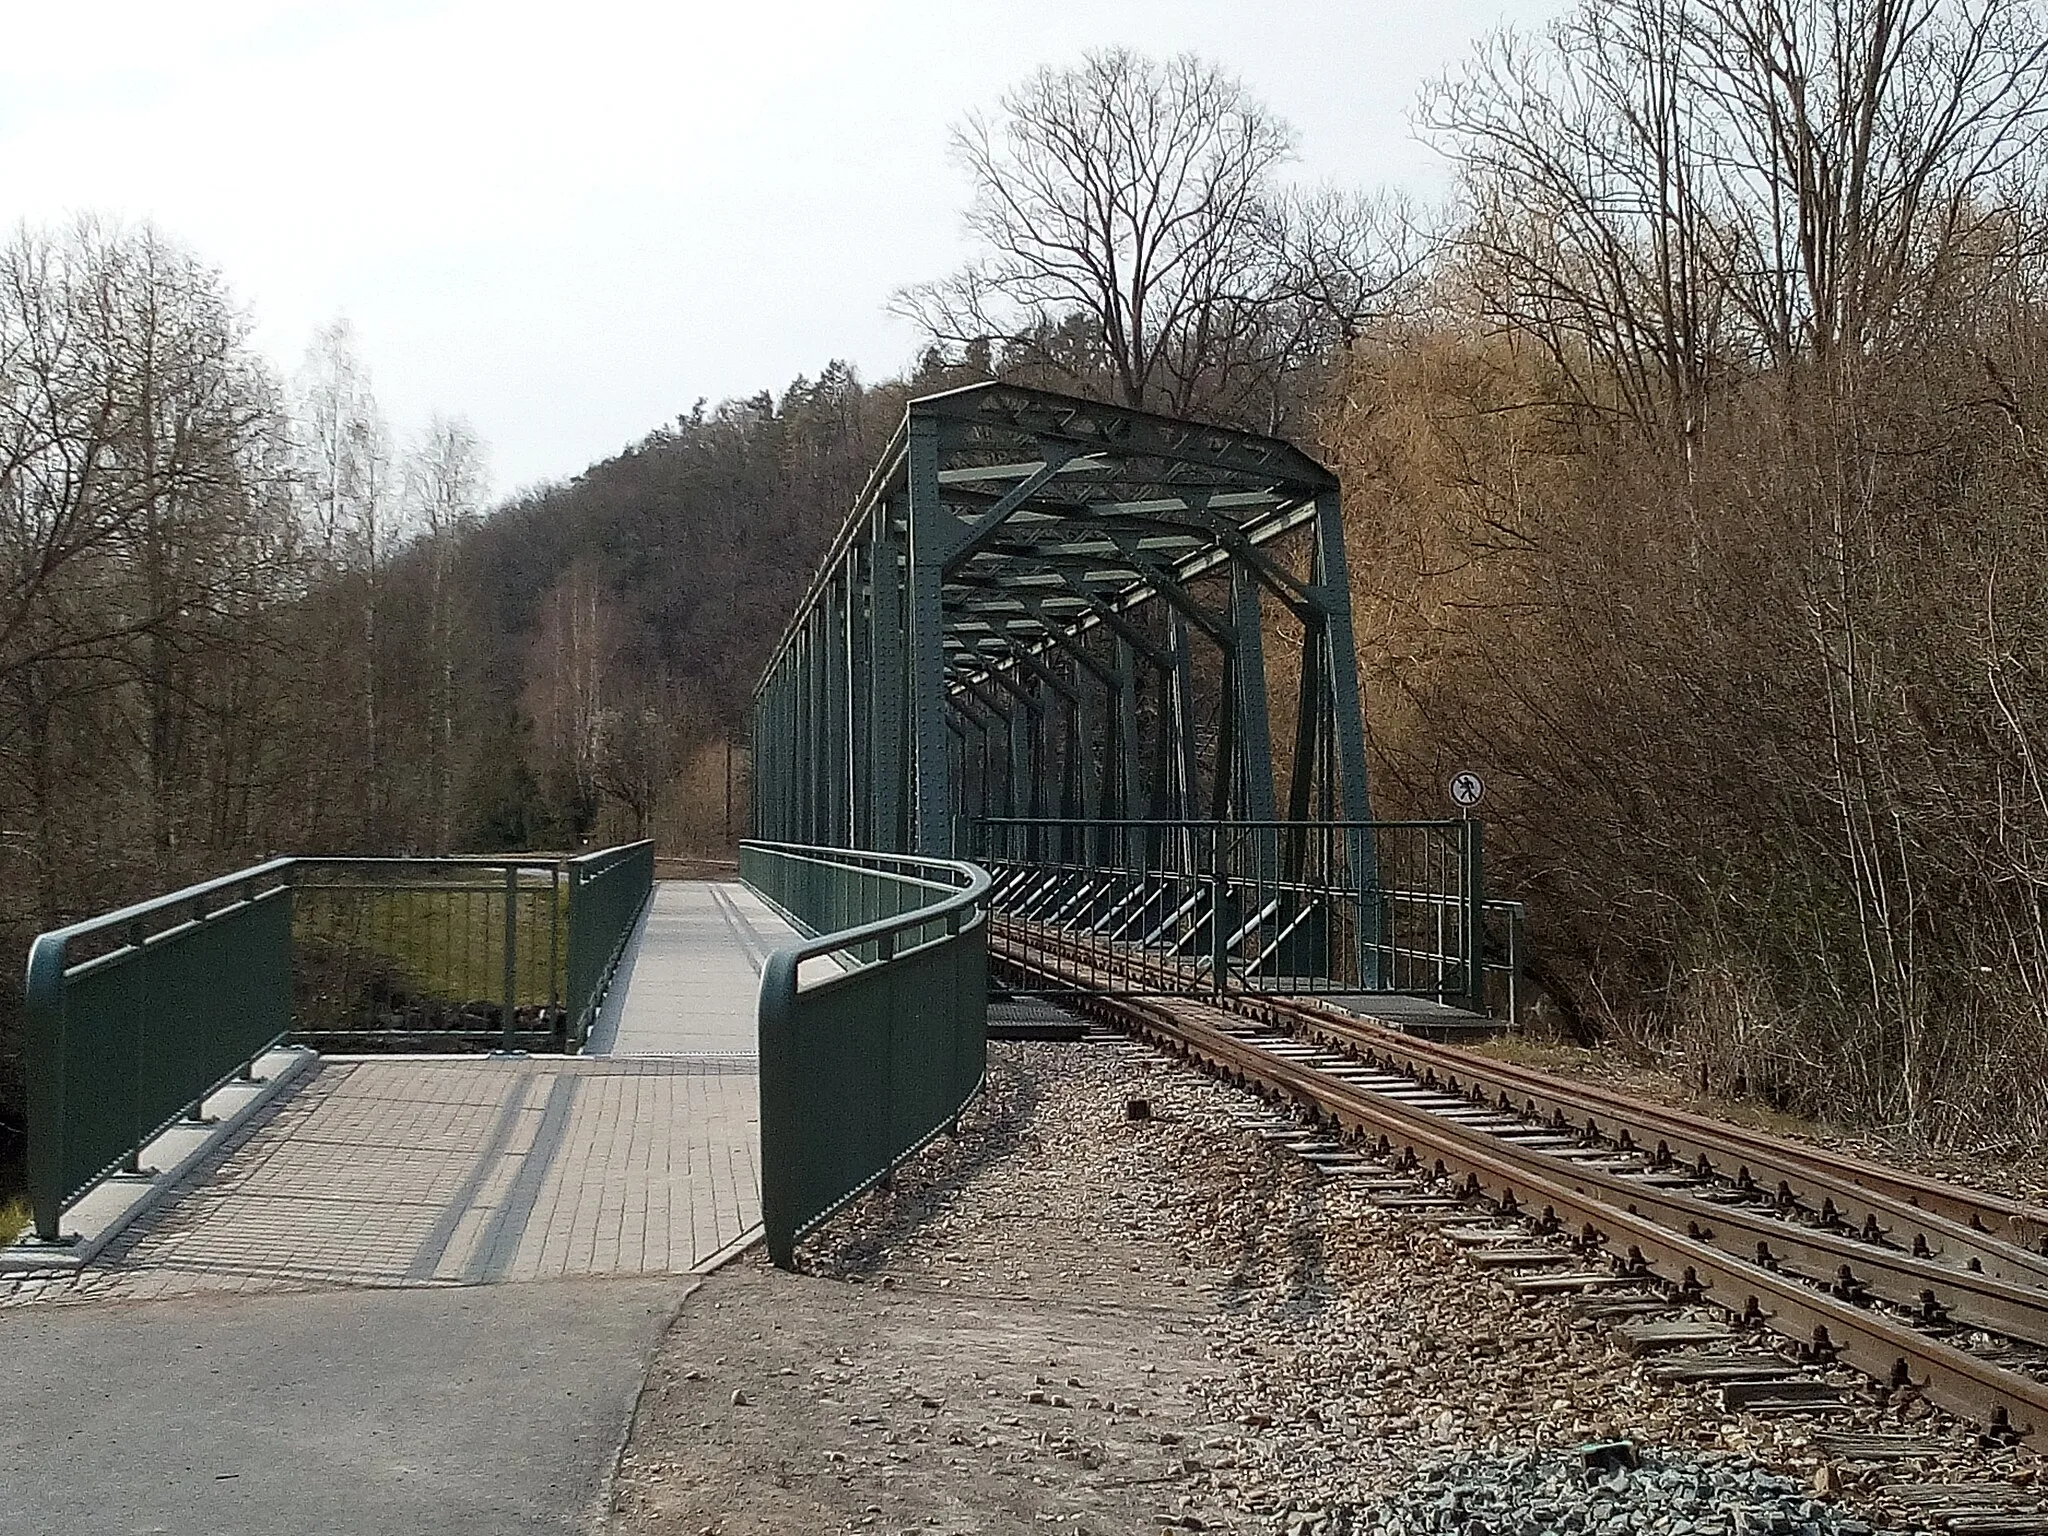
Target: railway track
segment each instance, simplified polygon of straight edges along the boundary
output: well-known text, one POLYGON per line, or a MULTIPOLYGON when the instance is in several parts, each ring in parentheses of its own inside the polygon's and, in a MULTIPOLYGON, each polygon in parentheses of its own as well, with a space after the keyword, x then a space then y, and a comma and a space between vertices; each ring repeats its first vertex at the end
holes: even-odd
MULTIPOLYGON (((1675 1110, 1391 1030, 1311 1000, 1250 995, 1140 997, 1099 992, 1075 997, 1074 1006, 1245 1085, 1301 1106, 1311 1119, 1436 1191, 1518 1221, 1555 1256, 1604 1261, 1608 1273, 1661 1283, 1680 1299, 1703 1302, 1787 1338, 1801 1363, 1850 1365, 1887 1387, 1913 1389, 2000 1439, 2048 1446, 2048 1212, 1675 1110)), ((1105 975, 1105 951, 1050 930, 999 919, 990 936, 991 961, 1018 982, 1065 988, 1105 975)), ((1120 991, 1191 992, 1189 973, 1134 951, 1110 956, 1120 991)))

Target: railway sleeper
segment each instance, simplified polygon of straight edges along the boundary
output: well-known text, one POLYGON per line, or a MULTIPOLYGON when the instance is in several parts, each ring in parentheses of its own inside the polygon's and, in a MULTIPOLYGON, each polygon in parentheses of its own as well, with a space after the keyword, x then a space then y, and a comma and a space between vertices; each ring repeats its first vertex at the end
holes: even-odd
MULTIPOLYGON (((1447 1168, 1463 1161, 1479 1183, 1497 1182, 1510 1202, 1517 1183, 1555 1196, 1551 1204, 1575 1208, 1600 1220, 1611 1246, 1618 1226, 1634 1238, 1625 1269, 1681 1263, 1693 1285, 1727 1309, 1734 1294, 1745 1292, 1739 1313, 1796 1339, 1816 1315, 1799 1346, 1805 1358, 1824 1365, 1845 1359, 1872 1375, 1902 1379, 1939 1403, 1987 1425, 1987 1433, 2021 1437, 2038 1444, 2048 1439, 2048 1387, 1979 1362, 1941 1342, 1914 1337, 1834 1296, 1794 1290, 1796 1283, 1657 1227, 1632 1210, 1620 1215, 1579 1191, 1551 1185, 1542 1175, 1494 1163, 1486 1153, 1446 1146, 1435 1160, 1447 1168)), ((1373 1117, 1319 1099, 1312 1086, 1286 1079, 1307 1069, 1269 1055, 1266 1064, 1233 1057, 1244 1045, 1226 1038, 1199 1044, 1183 1037, 1183 1054, 1277 1093, 1291 1092, 1316 1103, 1319 1111, 1360 1134, 1374 1129, 1373 1117)), ((1589 1274, 1518 1277, 1514 1287, 1526 1293, 1627 1282, 1629 1275, 1589 1274)), ((1457 1207, 1456 1196, 1419 1193, 1384 1197, 1391 1207, 1457 1207)), ((1179 1032, 1171 1020, 1154 1016, 1149 1031, 1165 1041, 1179 1032)), ((1411 1142, 1404 1150, 1411 1165, 1421 1162, 1411 1142)), ((1404 1106, 1389 1106, 1389 1113, 1416 1113, 1404 1106)))

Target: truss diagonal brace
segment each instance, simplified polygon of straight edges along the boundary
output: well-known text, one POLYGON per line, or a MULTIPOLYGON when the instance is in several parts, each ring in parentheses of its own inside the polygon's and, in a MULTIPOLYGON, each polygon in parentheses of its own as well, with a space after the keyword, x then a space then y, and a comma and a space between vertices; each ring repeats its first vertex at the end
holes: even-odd
POLYGON ((1007 491, 992 505, 967 524, 943 557, 949 571, 999 536, 1007 520, 1062 471, 1078 452, 1076 446, 1053 444, 1043 447, 1044 459, 1040 467, 1007 491))
POLYGON ((1096 618, 1155 668, 1164 671, 1174 666, 1173 660, 1111 605, 1065 571, 1057 573, 1068 592, 1084 601, 1096 618))

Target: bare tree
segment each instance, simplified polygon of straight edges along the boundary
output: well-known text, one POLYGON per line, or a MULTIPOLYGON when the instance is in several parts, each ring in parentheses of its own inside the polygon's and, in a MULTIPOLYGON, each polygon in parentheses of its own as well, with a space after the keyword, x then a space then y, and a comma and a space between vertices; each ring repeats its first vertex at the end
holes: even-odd
POLYGON ((342 318, 316 334, 295 381, 295 414, 300 435, 301 474, 311 547, 321 574, 332 584, 341 581, 359 593, 354 636, 335 636, 344 653, 354 650, 362 731, 359 788, 364 804, 364 830, 378 842, 385 837, 390 788, 385 758, 382 675, 379 658, 381 580, 394 540, 392 456, 388 431, 375 401, 368 372, 358 356, 352 326, 342 318))
POLYGON ((527 674, 526 713, 535 723, 539 756, 552 798, 572 831, 581 834, 595 818, 600 790, 599 771, 603 756, 605 712, 617 685, 612 668, 617 651, 617 621, 601 582, 587 564, 578 561, 553 585, 540 604, 527 674))
POLYGON ((368 372, 358 354, 353 325, 339 318, 314 336, 295 379, 294 404, 301 445, 301 473, 312 549, 330 573, 375 567, 384 552, 391 457, 388 432, 376 402, 368 372))
POLYGON ((1847 352, 1889 351, 1916 338, 1953 303, 1958 281, 1971 281, 1970 236, 2006 204, 2005 173, 2030 160, 2039 171, 2039 136, 2048 105, 2048 26, 2031 0, 1699 0, 1691 76, 1714 140, 1718 259, 1759 343, 1780 363, 1802 356, 1825 362, 1847 352))
POLYGON ((429 738, 430 820, 435 851, 446 851, 452 840, 453 775, 456 752, 455 609, 451 573, 458 539, 479 517, 489 489, 485 448, 466 419, 435 414, 404 461, 405 492, 411 522, 419 531, 428 564, 429 738))
POLYGON ((2029 0, 1619 0, 1573 9, 1540 39, 1504 32, 1425 96, 1424 116, 1460 168, 1468 205, 1460 271, 1486 312, 1542 345, 1579 400, 1688 441, 1701 429, 1711 375, 1766 359, 1789 385, 1795 363, 1891 349, 1955 309, 1959 286, 1984 275, 1972 239, 2010 204, 2006 174, 2038 150, 2038 128, 2048 97, 2048 35, 2029 0))
POLYGON ((1726 353, 1721 297, 1707 276, 1704 246, 1712 145, 1700 142, 1700 96, 1689 70, 1689 40, 1696 29, 1694 0, 1624 0, 1612 7, 1580 6, 1555 23, 1543 42, 1509 31, 1486 40, 1466 67, 1424 94, 1424 116, 1461 169, 1468 217, 1456 245, 1457 270, 1485 315, 1537 340, 1576 399, 1668 436, 1688 454, 1703 426, 1708 377, 1726 353))
POLYGON ((647 836, 667 786, 680 768, 689 722, 677 689, 664 677, 636 676, 622 688, 623 699, 600 712, 595 782, 600 791, 618 801, 630 815, 634 839, 647 836))
POLYGON ((983 253, 955 276, 900 293, 896 305, 942 347, 968 353, 998 349, 1001 366, 1033 368, 1112 393, 1122 403, 1183 414, 1272 418, 1277 382, 1304 364, 1326 338, 1356 331, 1403 273, 1383 208, 1330 190, 1299 198, 1282 187, 1278 174, 1293 153, 1294 132, 1224 71, 1189 54, 1161 63, 1121 49, 1090 54, 1076 69, 1043 69, 1003 99, 999 116, 970 115, 955 131, 954 147, 975 185, 967 225, 983 253))
POLYGON ((277 400, 266 369, 254 360, 220 275, 146 226, 131 231, 89 223, 80 227, 87 259, 101 276, 92 299, 93 324, 134 404, 118 449, 135 477, 142 515, 135 531, 132 611, 144 629, 132 654, 139 677, 150 833, 159 880, 176 876, 183 847, 210 830, 212 806, 193 792, 200 780, 198 709, 224 703, 206 696, 217 668, 254 637, 245 624, 279 595, 276 501, 259 485, 255 468, 277 420, 277 400))
POLYGON ((2048 834, 2035 764, 2047 721, 2048 550, 2035 436, 2048 389, 2040 123, 2048 85, 2048 29, 2026 0, 1616 0, 1577 6, 1538 36, 1504 34, 1426 99, 1426 115, 1460 169, 1464 220, 1414 329, 1384 332, 1356 355, 1333 434, 1348 485, 1368 496, 1359 629, 1385 651, 1374 740, 1392 762, 1380 784, 1430 784, 1450 751, 1499 762, 1498 846, 1556 900, 1550 956, 1574 955, 1579 1018, 1605 1017, 1691 1052, 1702 1076, 1817 1109, 1874 1112, 1932 1134, 1982 1126, 1980 1085, 2011 1077, 1993 1041, 2048 1042, 2048 834))
POLYGON ((95 825, 117 844, 128 834, 124 813, 140 809, 132 845, 147 847, 158 879, 188 865, 187 847, 217 830, 215 789, 228 772, 223 744, 243 703, 227 680, 237 655, 258 641, 249 620, 281 591, 279 504, 263 473, 277 428, 275 388, 250 351, 220 275, 152 230, 83 218, 62 231, 20 231, 0 254, 0 682, 14 707, 0 714, 0 742, 30 799, 43 910, 56 906, 54 853, 66 804, 81 802, 81 773, 104 799, 95 825), (134 767, 143 784, 139 796, 123 778, 134 767))

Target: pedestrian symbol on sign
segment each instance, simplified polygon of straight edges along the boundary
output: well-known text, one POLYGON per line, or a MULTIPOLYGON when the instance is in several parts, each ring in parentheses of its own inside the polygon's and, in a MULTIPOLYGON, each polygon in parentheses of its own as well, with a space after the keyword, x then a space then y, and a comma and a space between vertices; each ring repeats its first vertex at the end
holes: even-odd
POLYGON ((1484 787, 1480 776, 1468 769, 1453 775, 1447 784, 1448 795, 1453 804, 1463 810, 1469 810, 1477 806, 1483 797, 1484 787))

